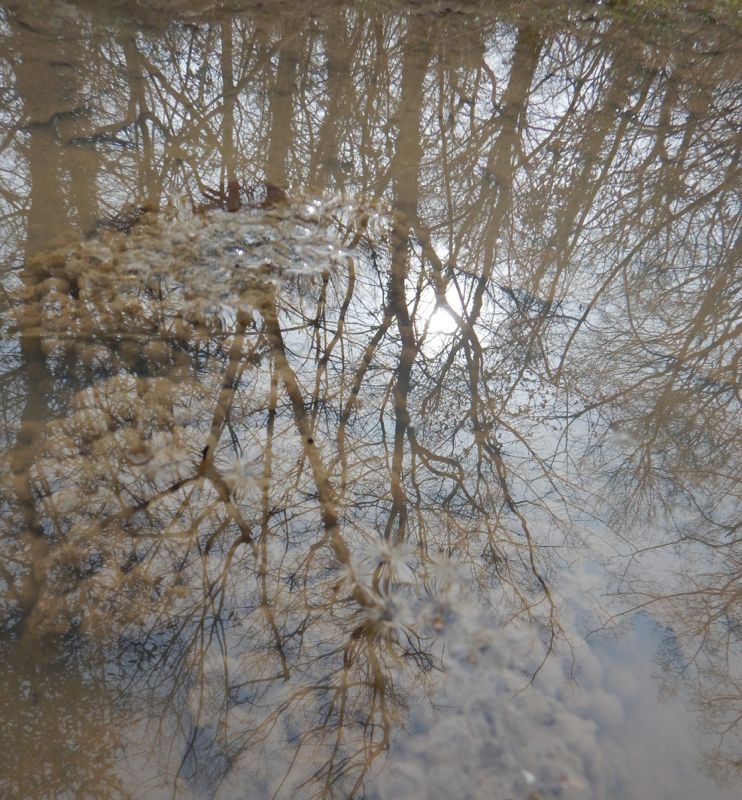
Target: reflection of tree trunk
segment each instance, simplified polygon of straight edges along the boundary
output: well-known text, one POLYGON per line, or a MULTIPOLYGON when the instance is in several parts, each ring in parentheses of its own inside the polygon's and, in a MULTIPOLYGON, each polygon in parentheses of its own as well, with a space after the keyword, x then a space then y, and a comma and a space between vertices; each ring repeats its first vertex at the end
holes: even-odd
POLYGON ((327 102, 323 119, 317 137, 317 145, 313 152, 309 167, 308 178, 310 184, 317 182, 322 189, 330 176, 334 178, 338 188, 343 189, 343 173, 339 160, 340 131, 345 127, 341 123, 347 104, 346 98, 352 74, 349 70, 351 55, 348 39, 347 21, 343 18, 342 26, 333 25, 325 37, 325 49, 327 57, 327 102))
POLYGON ((267 622, 270 626, 281 663, 281 673, 284 680, 288 680, 290 676, 290 669, 286 655, 282 636, 274 612, 275 604, 269 594, 268 587, 269 547, 271 511, 270 506, 270 487, 272 476, 272 470, 275 424, 277 413, 278 384, 279 378, 275 370, 271 376, 271 384, 264 454, 264 470, 261 491, 261 518, 259 548, 260 554, 257 573, 260 589, 260 605, 267 622))
POLYGON ((270 124, 267 159, 265 169, 266 181, 269 186, 285 189, 287 185, 288 154, 292 137, 292 124, 294 97, 296 89, 296 75, 301 43, 295 20, 289 18, 282 21, 282 36, 278 47, 279 57, 274 86, 271 93, 270 124))
MULTIPOLYGON (((275 298, 264 304, 261 310, 265 320, 266 330, 277 371, 285 387, 292 409, 294 421, 302 440, 303 449, 309 464, 316 489, 325 536, 312 549, 325 542, 329 543, 338 562, 343 565, 350 565, 350 551, 341 531, 337 495, 328 471, 323 462, 321 451, 314 437, 311 420, 299 381, 286 356, 286 349, 279 321, 275 298)), ((360 606, 367 606, 369 601, 365 591, 359 584, 355 584, 350 592, 353 598, 360 606)))
POLYGON ((27 538, 30 570, 21 587, 13 587, 19 602, 21 614, 19 625, 23 637, 33 634, 35 623, 33 612, 37 607, 46 578, 49 549, 47 537, 37 512, 31 474, 40 445, 43 421, 48 414, 48 404, 51 382, 38 336, 21 335, 21 360, 27 379, 27 394, 21 417, 20 427, 10 455, 10 465, 17 504, 23 519, 22 535, 27 538))
MULTIPOLYGON (((481 375, 481 349, 474 333, 474 327, 480 316, 485 296, 489 289, 495 260, 495 245, 508 215, 512 208, 512 192, 516 158, 521 149, 520 131, 523 127, 528 97, 539 58, 542 40, 532 26, 527 25, 520 29, 512 63, 509 82, 503 94, 502 101, 501 129, 489 153, 486 171, 495 193, 495 199, 486 227, 482 250, 483 265, 481 275, 476 282, 464 330, 468 332, 472 350, 468 365, 470 377, 472 407, 470 412, 479 447, 481 447, 481 435, 484 429, 478 409, 479 397, 477 389, 481 375)), ((479 202, 483 206, 488 200, 489 191, 485 183, 479 202)))
POLYGON ((675 198, 683 196, 683 186, 689 166, 689 156, 693 156, 693 147, 697 142, 700 127, 713 111, 714 93, 704 79, 696 81, 688 80, 686 71, 691 68, 686 60, 692 61, 693 56, 680 52, 663 88, 665 92, 660 109, 655 142, 643 165, 643 170, 658 163, 659 167, 654 179, 653 193, 646 206, 665 210, 672 207, 675 198), (682 141, 676 143, 679 132, 674 121, 682 114, 684 118, 682 126, 682 141))
MULTIPOLYGON (((82 53, 73 49, 70 43, 65 46, 65 54, 71 65, 65 67, 64 75, 68 76, 64 87, 65 97, 74 107, 74 112, 67 121, 59 125, 59 135, 64 147, 64 168, 69 177, 69 204, 77 211, 76 220, 78 230, 84 234, 90 233, 95 227, 98 206, 96 184, 96 177, 99 169, 100 155, 97 148, 90 144, 73 144, 72 142, 80 132, 87 132, 91 125, 90 111, 77 103, 82 103, 85 96, 84 77, 87 65, 82 62, 82 53)), ((51 58, 49 63, 54 63, 57 58, 51 58)))
MULTIPOLYGON (((627 74, 626 60, 617 58, 611 53, 606 53, 603 62, 608 72, 608 65, 612 64, 609 74, 610 85, 606 88, 600 87, 605 101, 592 111, 583 124, 583 138, 575 144, 574 149, 577 154, 571 158, 580 164, 580 169, 576 177, 570 184, 568 200, 559 209, 549 247, 544 249, 530 288, 534 297, 543 297, 548 304, 555 301, 559 275, 568 262, 583 227, 584 218, 592 208, 594 199, 603 183, 596 174, 596 167, 601 166, 599 159, 608 133, 616 121, 616 109, 625 107, 634 85, 627 74), (540 289, 549 267, 554 267, 555 273, 551 286, 545 290, 540 289)), ((602 165, 604 178, 606 168, 612 163, 612 159, 602 165)), ((624 118, 619 131, 625 128, 628 118, 624 118)), ((588 84, 590 91, 595 88, 588 84)))
POLYGON ((284 384, 292 406, 295 422, 303 444, 317 490, 324 527, 339 561, 345 565, 349 562, 349 553, 340 531, 336 495, 313 434, 310 415, 308 413, 299 381, 287 358, 285 345, 280 327, 275 301, 268 303, 261 309, 265 320, 266 328, 277 370, 284 384))
POLYGON ((143 205, 156 205, 159 199, 160 187, 155 171, 154 143, 148 126, 150 116, 146 96, 146 78, 139 50, 134 37, 126 37, 123 41, 123 47, 126 63, 129 86, 129 109, 127 113, 127 121, 136 119, 141 140, 141 155, 139 159, 139 179, 138 196, 143 205))
POLYGON ((401 347, 394 398, 395 416, 394 442, 391 475, 392 508, 384 536, 389 539, 395 520, 399 522, 395 538, 398 543, 405 539, 407 518, 403 482, 404 443, 410 424, 408 405, 412 367, 418 350, 407 305, 405 287, 409 263, 410 237, 410 223, 416 218, 419 189, 419 174, 422 155, 420 136, 423 101, 423 86, 431 51, 429 32, 418 17, 412 17, 409 21, 403 62, 399 117, 399 134, 392 164, 394 203, 396 213, 392 231, 392 256, 389 286, 389 308, 396 319, 401 341, 401 347))
MULTIPOLYGON (((492 269, 495 243, 502 229, 502 224, 512 204, 513 177, 516 158, 521 149, 520 133, 524 125, 528 97, 537 65, 543 40, 531 25, 525 25, 520 29, 510 70, 510 79, 502 97, 502 112, 499 120, 500 132, 488 155, 486 174, 496 193, 496 198, 488 225, 483 252, 483 277, 488 282, 492 269)), ((476 317, 486 287, 480 284, 477 298, 476 317)), ((488 202, 486 183, 482 193, 481 203, 488 202)))
MULTIPOLYGON (((51 61, 64 59, 63 54, 50 52, 62 46, 51 40, 40 41, 36 34, 23 25, 14 26, 19 55, 16 65, 16 85, 30 129, 27 157, 30 188, 30 201, 28 206, 26 255, 27 259, 54 239, 70 232, 60 183, 63 155, 55 135, 54 102, 65 94, 58 70, 49 65, 51 61), (44 53, 43 59, 36 56, 40 52, 44 53)), ((17 503, 23 519, 23 532, 29 551, 29 571, 22 587, 15 587, 21 611, 19 626, 23 638, 33 634, 36 624, 35 615, 46 578, 49 544, 37 511, 31 473, 40 447, 43 423, 47 416, 51 381, 37 323, 34 319, 29 330, 21 330, 20 345, 22 368, 26 376, 27 393, 17 437, 9 458, 17 503)), ((32 286, 45 277, 26 265, 20 274, 25 285, 32 286)))
POLYGON ((234 136, 234 113, 235 93, 233 74, 232 21, 229 17, 222 22, 221 31, 221 61, 223 85, 223 125, 221 142, 223 167, 226 173, 227 186, 226 190, 227 210, 233 212, 239 210, 241 205, 240 196, 240 189, 236 173, 236 154, 234 136))
POLYGON ((72 234, 59 178, 64 170, 65 156, 57 139, 56 130, 60 116, 68 111, 59 105, 67 93, 60 70, 50 64, 55 61, 63 63, 70 58, 62 44, 54 40, 41 37, 23 24, 13 25, 18 55, 15 71, 17 91, 23 102, 23 109, 29 130, 27 157, 31 200, 27 217, 26 253, 30 255, 72 234))

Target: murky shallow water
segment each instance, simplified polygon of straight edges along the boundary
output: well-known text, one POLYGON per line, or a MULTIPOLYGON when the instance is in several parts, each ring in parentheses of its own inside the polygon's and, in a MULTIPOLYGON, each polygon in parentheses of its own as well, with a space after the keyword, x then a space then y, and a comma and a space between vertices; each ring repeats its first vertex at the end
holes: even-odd
POLYGON ((740 36, 732 15, 689 12, 671 18, 597 5, 494 7, 488 3, 242 4, 238 11, 186 0, 172 3, 6 3, 0 14, 2 302, 0 748, 0 785, 3 797, 368 798, 733 798, 740 790, 742 557, 739 521, 740 330, 740 36))

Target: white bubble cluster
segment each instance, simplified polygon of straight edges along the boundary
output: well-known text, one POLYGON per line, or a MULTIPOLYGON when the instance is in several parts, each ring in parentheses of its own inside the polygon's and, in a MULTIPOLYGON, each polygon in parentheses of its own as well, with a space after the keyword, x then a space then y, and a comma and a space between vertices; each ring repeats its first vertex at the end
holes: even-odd
POLYGON ((145 283, 163 282, 168 289, 181 289, 186 303, 196 303, 207 313, 225 313, 224 309, 242 305, 258 284, 280 286, 283 281, 295 277, 315 277, 332 271, 344 263, 349 254, 343 232, 352 227, 356 210, 350 211, 342 200, 316 198, 309 201, 291 202, 270 208, 246 208, 236 212, 213 210, 200 212, 178 203, 172 204, 161 212, 145 214, 126 237, 114 234, 115 242, 101 241, 100 258, 114 257, 123 272, 137 276, 145 283))

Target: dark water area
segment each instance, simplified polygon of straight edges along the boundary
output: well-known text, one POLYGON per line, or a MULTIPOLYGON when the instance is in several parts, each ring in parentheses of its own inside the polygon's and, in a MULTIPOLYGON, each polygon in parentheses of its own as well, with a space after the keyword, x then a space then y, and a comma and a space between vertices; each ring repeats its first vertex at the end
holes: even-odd
POLYGON ((0 790, 2 798, 314 798, 526 800, 732 800, 742 790, 742 527, 740 523, 740 445, 742 24, 738 4, 478 2, 25 2, 5 0, 0 7, 0 790))

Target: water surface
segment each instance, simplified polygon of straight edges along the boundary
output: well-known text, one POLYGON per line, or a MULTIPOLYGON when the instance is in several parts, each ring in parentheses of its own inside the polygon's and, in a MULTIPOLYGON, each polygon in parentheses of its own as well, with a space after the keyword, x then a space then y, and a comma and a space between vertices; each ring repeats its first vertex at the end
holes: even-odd
POLYGON ((431 798, 688 800, 737 798, 742 784, 742 541, 740 529, 740 132, 742 96, 739 22, 732 5, 670 12, 629 4, 417 3, 7 2, 0 9, 0 291, 0 708, 0 788, 8 798, 431 798))

